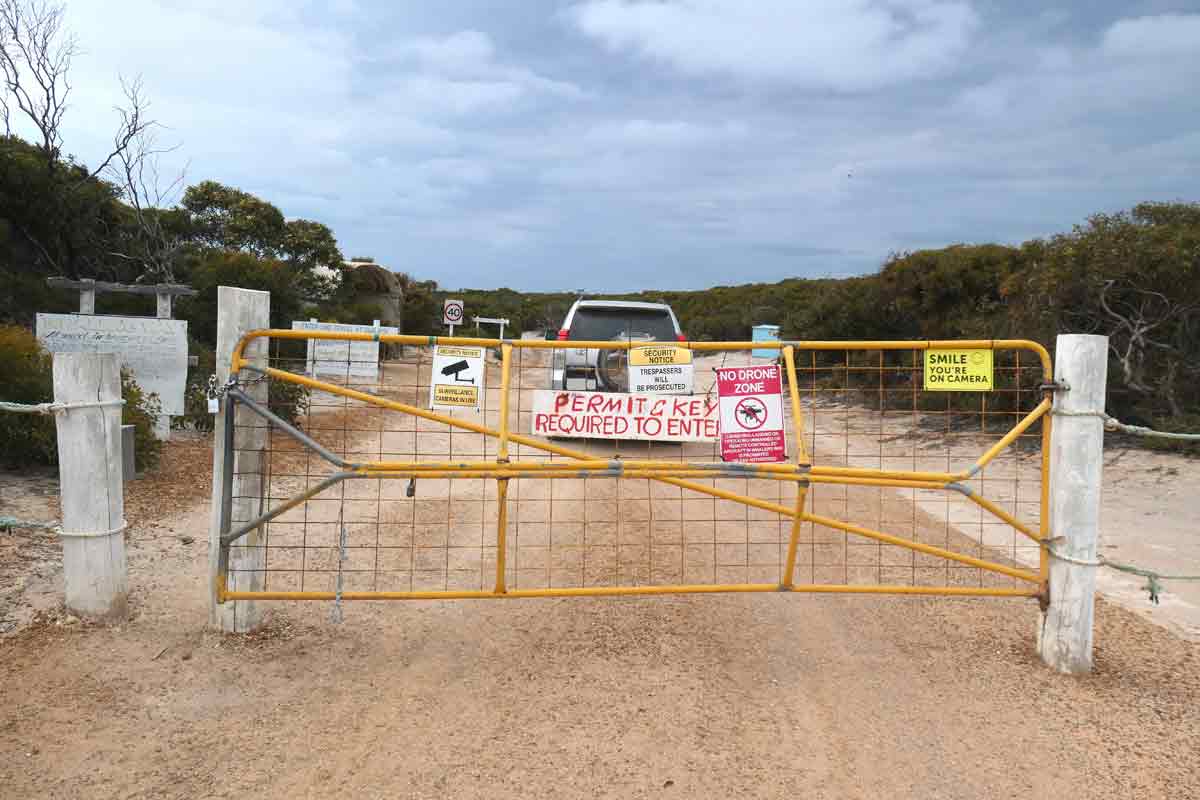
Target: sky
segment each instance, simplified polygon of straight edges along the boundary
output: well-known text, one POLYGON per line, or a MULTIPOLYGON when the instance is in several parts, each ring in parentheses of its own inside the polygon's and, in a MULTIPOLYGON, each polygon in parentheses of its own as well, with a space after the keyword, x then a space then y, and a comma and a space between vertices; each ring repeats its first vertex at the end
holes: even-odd
POLYGON ((970 242, 1017 242, 1068 230, 1094 212, 1115 211, 1145 200, 1200 200, 1200 0, 1051 3, 1026 0, 425 0, 238 0, 68 0, 67 20, 84 51, 75 61, 66 148, 87 163, 100 160, 115 128, 120 78, 140 75, 164 144, 176 145, 163 171, 185 169, 188 184, 212 178, 276 203, 286 216, 329 224, 347 256, 363 256, 448 288, 508 286, 520 290, 584 289, 589 292, 671 289, 873 272, 891 252, 970 242))

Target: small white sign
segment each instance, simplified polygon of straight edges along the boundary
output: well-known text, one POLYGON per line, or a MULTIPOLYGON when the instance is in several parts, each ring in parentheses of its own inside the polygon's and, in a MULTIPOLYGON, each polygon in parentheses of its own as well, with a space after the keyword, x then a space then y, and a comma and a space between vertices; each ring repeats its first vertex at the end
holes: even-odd
POLYGON ((450 325, 459 325, 463 323, 464 317, 464 301, 461 299, 445 299, 443 309, 443 324, 450 325))
MULTIPOLYGON (((348 380, 352 378, 364 378, 374 382, 379 379, 379 342, 318 339, 307 339, 306 373, 315 377, 322 374, 341 377, 348 380)), ((380 334, 397 334, 399 329, 392 327, 317 322, 318 321, 293 321, 292 330, 380 334)))
POLYGON ((437 345, 434 351, 430 390, 430 409, 445 409, 480 408, 485 385, 485 357, 484 348, 452 345, 437 345))
POLYGON ((144 392, 157 394, 163 415, 183 415, 188 353, 187 336, 187 322, 182 320, 133 317, 38 313, 36 317, 36 336, 50 353, 70 352, 116 353, 124 365, 144 392))
POLYGON ((576 438, 631 439, 655 441, 710 441, 716 439, 719 433, 718 402, 704 397, 672 397, 618 393, 539 390, 534 393, 532 420, 533 435, 576 438))

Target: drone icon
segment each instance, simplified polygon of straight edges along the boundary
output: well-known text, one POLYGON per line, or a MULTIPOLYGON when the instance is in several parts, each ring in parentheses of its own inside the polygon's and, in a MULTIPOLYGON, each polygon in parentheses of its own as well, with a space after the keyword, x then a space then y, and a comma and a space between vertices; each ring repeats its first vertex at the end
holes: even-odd
POLYGON ((739 401, 735 408, 735 417, 742 428, 751 430, 761 428, 767 418, 767 410, 762 401, 754 397, 746 397, 739 401))

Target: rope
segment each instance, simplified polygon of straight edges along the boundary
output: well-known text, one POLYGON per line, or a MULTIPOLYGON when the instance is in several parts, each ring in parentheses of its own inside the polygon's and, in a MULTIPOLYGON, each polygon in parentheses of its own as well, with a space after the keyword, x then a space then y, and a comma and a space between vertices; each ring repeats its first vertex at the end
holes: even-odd
POLYGON ((1095 417, 1101 419, 1104 423, 1105 430, 1149 437, 1183 441, 1200 442, 1200 433, 1180 433, 1159 431, 1143 426, 1123 423, 1116 418, 1102 411, 1075 411, 1056 409, 1050 412, 1053 416, 1074 417, 1095 417))
POLYGON ((29 529, 53 531, 66 538, 95 538, 111 536, 123 532, 128 526, 127 521, 122 520, 120 525, 112 529, 101 531, 70 531, 62 530, 61 523, 25 520, 9 516, 0 516, 0 529, 10 531, 14 529, 29 529))
POLYGON ((24 529, 59 530, 59 523, 38 521, 24 520, 10 516, 0 516, 0 529, 10 531, 15 528, 24 529))
POLYGON ((1164 590, 1161 581, 1200 581, 1200 575, 1168 575, 1132 565, 1110 560, 1101 555, 1094 560, 1083 559, 1067 555, 1059 552, 1048 542, 1043 542, 1043 545, 1050 556, 1064 562, 1081 566, 1097 568, 1104 567, 1118 571, 1146 578, 1147 582, 1143 588, 1148 591, 1150 600, 1155 604, 1159 604, 1159 597, 1164 590))
POLYGON ((121 533, 127 528, 128 524, 126 520, 122 520, 120 524, 116 527, 108 530, 90 532, 82 532, 58 530, 59 535, 66 538, 96 538, 105 537, 121 533))
POLYGON ((107 407, 118 407, 126 404, 122 398, 112 400, 76 402, 70 403, 59 403, 55 402, 32 404, 28 404, 0 401, 0 411, 7 411, 15 413, 23 413, 49 415, 64 413, 71 410, 84 408, 107 407))

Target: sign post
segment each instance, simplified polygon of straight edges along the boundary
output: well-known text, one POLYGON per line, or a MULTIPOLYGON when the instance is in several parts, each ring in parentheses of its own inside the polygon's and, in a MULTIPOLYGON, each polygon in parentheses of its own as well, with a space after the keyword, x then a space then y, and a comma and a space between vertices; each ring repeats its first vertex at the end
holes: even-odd
POLYGON ((454 336, 454 330, 455 326, 461 324, 464 319, 464 301, 461 299, 448 298, 444 300, 443 311, 443 323, 449 326, 450 336, 454 336))
POLYGON ((787 454, 784 427, 781 374, 778 365, 723 368, 716 369, 720 413, 721 460, 729 462, 761 463, 786 461, 787 454))
POLYGON ((509 318, 497 318, 479 317, 477 316, 472 318, 476 325, 477 335, 479 332, 479 327, 481 323, 488 324, 495 324, 499 326, 499 338, 504 339, 504 327, 510 324, 509 318))

